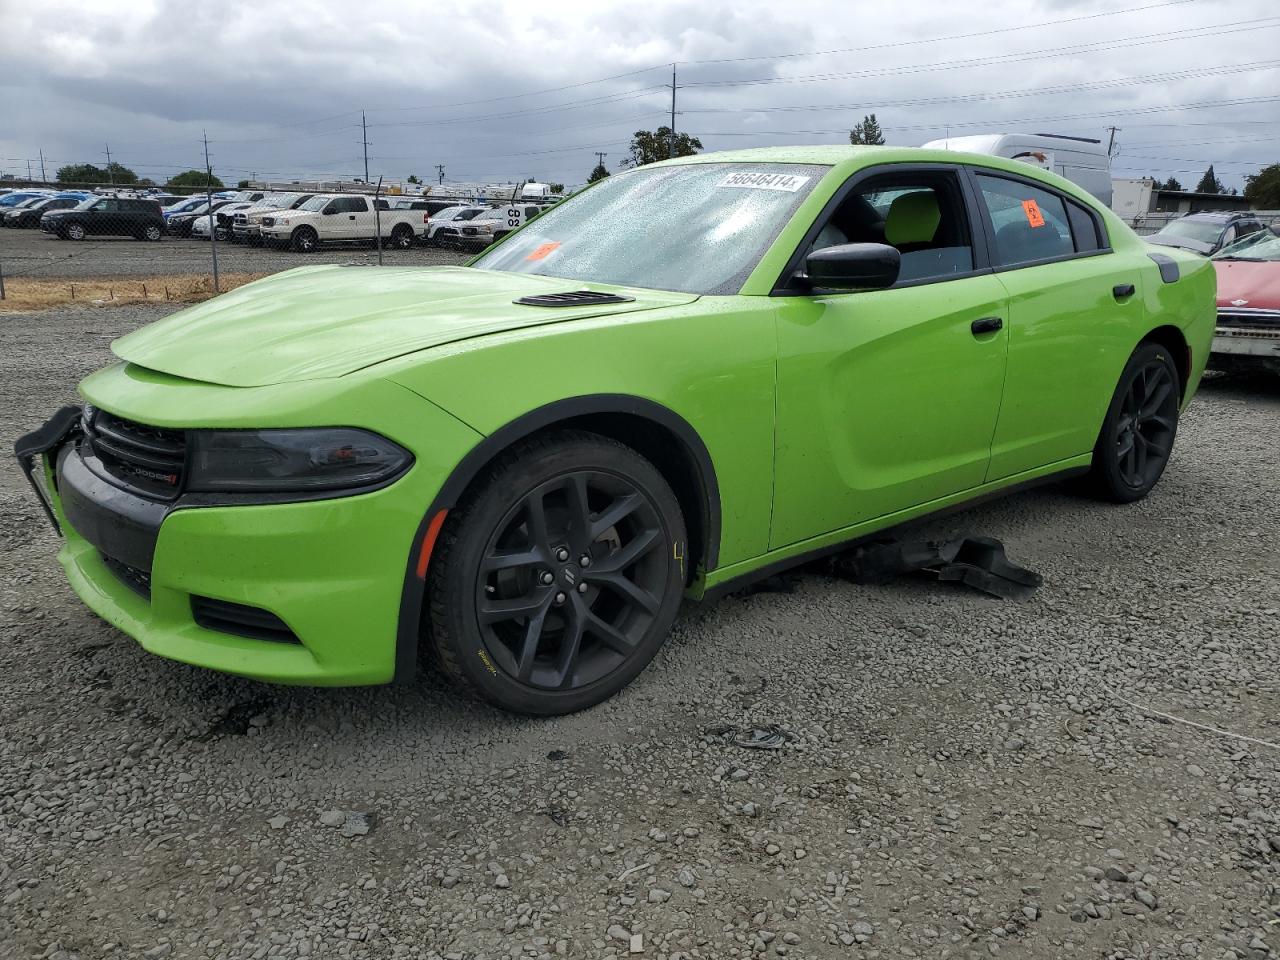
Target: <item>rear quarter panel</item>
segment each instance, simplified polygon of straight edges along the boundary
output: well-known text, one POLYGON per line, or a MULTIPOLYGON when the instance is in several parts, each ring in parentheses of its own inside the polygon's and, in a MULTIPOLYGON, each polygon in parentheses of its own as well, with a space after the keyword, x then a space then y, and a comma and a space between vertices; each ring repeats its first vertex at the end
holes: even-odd
POLYGON ((1179 276, 1176 281, 1166 282, 1162 279, 1158 265, 1153 261, 1144 269, 1141 290, 1150 328, 1171 325, 1180 329, 1187 342, 1189 353, 1189 375, 1183 391, 1182 405, 1189 403, 1199 384, 1210 352, 1216 321, 1217 276, 1212 264, 1208 259, 1188 251, 1165 247, 1151 247, 1151 251, 1174 260, 1178 266, 1179 276))

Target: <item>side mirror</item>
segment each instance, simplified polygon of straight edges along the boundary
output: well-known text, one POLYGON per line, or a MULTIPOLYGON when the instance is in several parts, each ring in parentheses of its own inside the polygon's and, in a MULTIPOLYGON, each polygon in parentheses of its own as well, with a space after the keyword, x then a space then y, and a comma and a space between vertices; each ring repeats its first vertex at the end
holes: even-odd
POLYGON ((851 290, 870 290, 890 287, 898 280, 901 263, 901 254, 895 247, 876 243, 855 243, 822 248, 811 252, 806 259, 806 281, 812 287, 822 289, 851 290))

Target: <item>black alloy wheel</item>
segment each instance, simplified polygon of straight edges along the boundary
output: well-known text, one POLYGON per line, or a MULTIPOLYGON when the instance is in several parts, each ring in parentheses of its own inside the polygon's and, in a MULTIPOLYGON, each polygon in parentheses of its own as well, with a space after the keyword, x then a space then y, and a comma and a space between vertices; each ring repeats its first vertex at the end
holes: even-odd
POLYGON ((412 228, 404 224, 400 224, 392 231, 390 239, 393 247, 403 250, 409 249, 413 247, 415 242, 415 236, 412 228))
POLYGON ((673 623, 684 587, 684 523, 677 500, 656 468, 629 448, 601 436, 569 431, 522 444, 496 467, 480 491, 448 519, 432 559, 429 592, 431 641, 446 672, 477 687, 486 698, 508 709, 535 714, 567 713, 601 701, 626 685, 654 657, 673 623))
POLYGON ((86 231, 84 226, 76 221, 64 227, 63 236, 74 241, 81 241, 85 239, 86 235, 86 231))
POLYGON ((153 242, 161 240, 162 235, 162 231, 160 227, 154 224, 146 226, 142 233, 142 239, 153 242))
POLYGON ((1177 431, 1181 390, 1180 377, 1167 348, 1147 342, 1136 350, 1121 376, 1095 449, 1091 477, 1096 491, 1108 500, 1125 503, 1144 498, 1160 479, 1170 459, 1177 431))
POLYGON ((302 226, 295 229, 292 235, 292 247, 296 252, 311 253, 318 247, 318 235, 312 227, 302 226))

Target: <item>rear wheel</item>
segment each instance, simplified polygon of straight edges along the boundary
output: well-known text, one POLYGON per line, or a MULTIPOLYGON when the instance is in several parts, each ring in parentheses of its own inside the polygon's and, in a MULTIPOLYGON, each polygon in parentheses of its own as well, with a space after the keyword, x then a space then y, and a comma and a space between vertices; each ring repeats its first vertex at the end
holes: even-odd
POLYGON ((398 249, 409 249, 413 247, 415 242, 415 236, 412 228, 406 224, 399 224, 393 230, 390 236, 391 245, 398 249))
POLYGON ((664 641, 678 610, 684 585, 685 528, 678 502, 659 470, 633 450, 611 439, 585 432, 567 431, 522 442, 493 466, 478 488, 448 517, 431 560, 427 590, 429 640, 446 672, 501 707, 526 714, 564 714, 591 706, 615 694, 645 668, 664 641))
POLYGON ((1181 387, 1177 370, 1166 348, 1157 344, 1148 343, 1138 346, 1122 373, 1094 450, 1090 479, 1094 492, 1103 498, 1120 503, 1130 503, 1145 497, 1160 479, 1171 455, 1177 431, 1181 387))
POLYGON ((142 239, 152 242, 159 241, 162 236, 162 231, 160 227, 154 224, 150 224, 145 227, 142 232, 142 239))
POLYGON ((293 250, 305 253, 314 252, 318 245, 318 235, 314 229, 308 226, 302 226, 295 229, 291 237, 291 245, 293 250))

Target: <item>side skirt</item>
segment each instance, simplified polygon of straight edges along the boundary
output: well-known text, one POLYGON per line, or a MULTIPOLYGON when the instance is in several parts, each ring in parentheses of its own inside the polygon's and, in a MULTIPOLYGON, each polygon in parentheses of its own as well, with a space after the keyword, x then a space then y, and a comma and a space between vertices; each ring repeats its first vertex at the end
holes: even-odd
POLYGON ((713 582, 692 599, 713 601, 760 580, 784 571, 845 550, 864 542, 909 529, 919 524, 964 511, 989 501, 1082 475, 1089 471, 1091 453, 1058 463, 1050 471, 1020 480, 1005 480, 975 488, 976 492, 967 492, 860 524, 833 535, 837 538, 807 550, 791 545, 772 553, 785 555, 769 561, 770 553, 746 563, 764 563, 742 573, 729 573, 726 579, 713 582))

